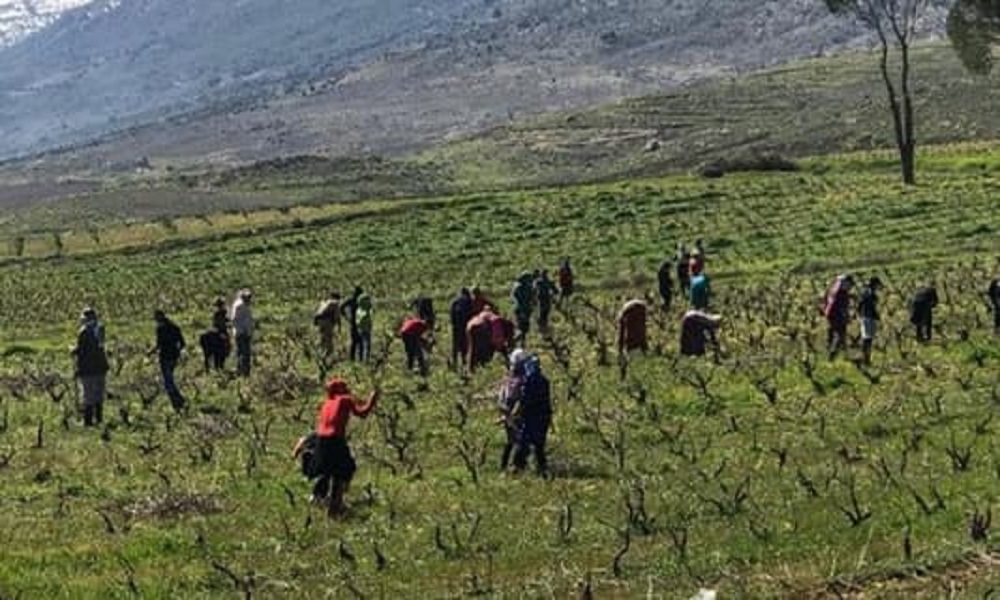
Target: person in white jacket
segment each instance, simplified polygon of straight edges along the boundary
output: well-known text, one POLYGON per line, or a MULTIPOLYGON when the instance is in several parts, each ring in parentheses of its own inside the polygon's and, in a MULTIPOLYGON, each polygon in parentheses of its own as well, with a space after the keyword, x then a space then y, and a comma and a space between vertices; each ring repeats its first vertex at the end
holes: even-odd
POLYGON ((233 331, 233 336, 236 343, 237 371, 240 376, 246 377, 250 375, 252 363, 252 342, 254 331, 254 321, 252 313, 252 291, 245 289, 240 291, 232 306, 230 315, 233 331))

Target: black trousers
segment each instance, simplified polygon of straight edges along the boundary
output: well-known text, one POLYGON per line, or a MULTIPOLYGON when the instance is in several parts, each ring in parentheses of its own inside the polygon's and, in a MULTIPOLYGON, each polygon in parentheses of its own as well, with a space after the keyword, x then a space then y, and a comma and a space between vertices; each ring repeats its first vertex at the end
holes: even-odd
POLYGON ((237 359, 237 366, 238 374, 244 377, 250 376, 252 365, 252 338, 248 335, 236 335, 237 359))
POLYGON ((828 348, 829 354, 832 358, 841 351, 846 349, 847 343, 847 322, 830 322, 828 332, 828 348))
POLYGON ((402 337, 407 361, 407 369, 412 371, 414 366, 418 366, 421 374, 426 374, 427 370, 426 359, 424 353, 422 341, 420 336, 407 335, 402 337))

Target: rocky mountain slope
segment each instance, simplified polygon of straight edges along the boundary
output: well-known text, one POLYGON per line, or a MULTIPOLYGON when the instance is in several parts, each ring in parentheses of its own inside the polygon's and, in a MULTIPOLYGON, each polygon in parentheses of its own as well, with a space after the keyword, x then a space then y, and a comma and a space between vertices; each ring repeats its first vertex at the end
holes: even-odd
POLYGON ((52 24, 65 12, 91 2, 93 0, 0 0, 0 48, 11 45, 27 36, 52 24))
MULTIPOLYGON (((401 152, 504 123, 526 114, 591 105, 632 95, 660 91, 705 76, 737 72, 866 43, 858 29, 829 17, 815 0, 405 0, 100 0, 0 53, 0 158, 103 138, 59 156, 90 167, 126 162, 140 155, 167 162, 240 162, 296 153, 344 154, 401 152)), ((939 18, 926 27, 939 28, 939 18)))

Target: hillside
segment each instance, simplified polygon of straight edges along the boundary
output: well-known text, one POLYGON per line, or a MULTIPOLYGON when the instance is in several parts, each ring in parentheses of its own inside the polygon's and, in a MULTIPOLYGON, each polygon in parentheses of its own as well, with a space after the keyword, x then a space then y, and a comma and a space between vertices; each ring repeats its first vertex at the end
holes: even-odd
MULTIPOLYGON (((153 169, 134 174, 127 168, 116 174, 73 175, 70 169, 52 172, 52 163, 38 163, 34 172, 19 167, 0 174, 1 233, 47 237, 52 231, 79 231, 139 219, 194 217, 212 212, 278 208, 371 198, 385 199, 602 181, 690 171, 710 162, 752 159, 763 154, 778 154, 790 159, 818 155, 813 168, 821 168, 827 153, 892 147, 883 89, 870 54, 858 53, 799 62, 732 78, 717 78, 668 93, 632 99, 591 109, 553 114, 521 121, 394 158, 305 156, 260 162, 237 168, 197 165, 191 167, 153 162, 153 169)), ((966 75, 948 45, 934 44, 919 48, 915 55, 920 144, 1000 139, 1000 114, 992 108, 1000 101, 997 75, 987 78, 966 75)))
MULTIPOLYGON (((296 2, 294 11, 268 0, 251 0, 234 5, 226 0, 104 0, 71 12, 52 26, 0 53, 0 157, 82 142, 117 131, 126 131, 60 158, 79 167, 100 168, 146 156, 156 161, 192 163, 246 161, 295 154, 398 153, 544 111, 587 106, 664 89, 713 74, 738 72, 858 45, 864 38, 848 24, 831 19, 818 2, 765 0, 712 2, 624 0, 581 2, 565 0, 443 0, 376 4, 351 0, 296 2)), ((924 25, 927 32, 940 31, 940 13, 924 25)))

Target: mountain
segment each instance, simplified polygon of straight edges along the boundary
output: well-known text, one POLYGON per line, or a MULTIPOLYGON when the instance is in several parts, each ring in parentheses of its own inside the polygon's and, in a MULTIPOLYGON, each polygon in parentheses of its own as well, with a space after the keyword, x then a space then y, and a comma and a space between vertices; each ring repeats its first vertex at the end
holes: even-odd
MULTIPOLYGON (((0 158, 101 138, 59 155, 87 166, 114 164, 141 156, 170 162, 247 161, 298 153, 345 154, 402 152, 544 111, 580 107, 673 87, 706 76, 733 73, 867 43, 866 37, 852 25, 831 18, 816 0, 358 0, 100 0, 64 14, 57 22, 0 52, 0 158)), ((942 20, 938 12, 926 28, 937 31, 942 20)))
POLYGON ((58 19, 61 14, 77 7, 87 4, 92 0, 0 0, 0 48, 11 45, 34 32, 49 26, 58 19))

